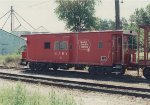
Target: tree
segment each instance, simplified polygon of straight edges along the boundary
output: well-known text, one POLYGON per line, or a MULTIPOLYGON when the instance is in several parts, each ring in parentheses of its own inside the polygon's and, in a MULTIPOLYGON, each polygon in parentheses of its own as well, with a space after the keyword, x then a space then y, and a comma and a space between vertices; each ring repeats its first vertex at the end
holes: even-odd
POLYGON ((123 18, 121 18, 121 26, 123 30, 128 30, 129 23, 128 23, 127 19, 123 18))
POLYGON ((64 0, 66 1, 60 0, 56 0, 56 2, 58 5, 55 11, 59 19, 65 21, 66 23, 66 28, 69 29, 70 29, 70 31, 78 32, 79 31, 85 31, 94 30, 96 26, 96 17, 94 16, 95 10, 95 5, 97 0, 64 0))
POLYGON ((115 22, 111 20, 109 20, 103 19, 105 20, 100 19, 99 30, 114 30, 115 28, 115 22))
MULTIPOLYGON (((150 4, 149 4, 144 8, 136 9, 134 13, 130 16, 130 21, 128 22, 130 22, 128 26, 128 30, 129 29, 138 33, 139 29, 140 28, 138 28, 140 24, 146 24, 144 25, 150 24, 150 4)), ((143 38, 144 34, 143 36, 144 32, 142 31, 141 30, 140 37, 140 46, 143 46, 143 38)))
MULTIPOLYGON (((125 27, 124 28, 129 30, 134 31, 138 33, 139 28, 137 27, 141 24, 146 24, 144 25, 150 24, 150 4, 148 4, 145 8, 135 9, 135 11, 130 17, 129 22, 124 22, 128 24, 124 25, 125 27)), ((141 31, 140 35, 141 34, 142 34, 140 38, 141 39, 140 43, 143 44, 143 40, 142 42, 143 38, 143 34, 145 34, 141 31)))
MULTIPOLYGON (((97 23, 96 21, 97 25, 95 29, 98 30, 115 30, 115 21, 114 21, 110 19, 109 20, 105 19, 101 19, 97 18, 97 23)), ((129 25, 128 22, 125 18, 121 18, 121 23, 120 21, 121 24, 121 26, 123 29, 127 29, 128 25, 129 25)))
POLYGON ((146 24, 144 25, 149 24, 150 24, 150 3, 149 6, 148 4, 146 8, 136 9, 134 13, 130 16, 130 24, 129 28, 135 31, 138 31, 138 25, 142 24, 146 24))

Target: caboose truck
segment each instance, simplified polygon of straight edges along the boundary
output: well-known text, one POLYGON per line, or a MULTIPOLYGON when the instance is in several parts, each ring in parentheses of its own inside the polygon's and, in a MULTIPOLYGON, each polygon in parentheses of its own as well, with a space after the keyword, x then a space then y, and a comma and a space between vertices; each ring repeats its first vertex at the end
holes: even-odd
POLYGON ((147 65, 150 65, 150 61, 148 61, 148 55, 147 51, 148 39, 147 41, 148 36, 147 34, 149 30, 148 26, 139 26, 145 30, 144 41, 144 60, 140 60, 140 54, 139 50, 140 48, 138 46, 138 61, 136 57, 137 49, 137 44, 133 43, 136 41, 133 41, 137 36, 134 32, 130 31, 122 31, 118 30, 114 31, 90 32, 70 33, 51 34, 47 34, 25 35, 27 39, 27 46, 26 50, 22 53, 22 60, 21 64, 27 65, 28 63, 31 70, 45 70, 51 68, 55 70, 59 68, 64 69, 68 69, 72 67, 75 67, 75 69, 84 69, 84 67, 88 67, 88 69, 89 73, 96 74, 107 74, 111 73, 124 74, 126 68, 131 68, 144 67, 144 76, 149 79, 150 73, 150 67, 147 65), (139 65, 138 67, 137 65, 137 60, 139 65))

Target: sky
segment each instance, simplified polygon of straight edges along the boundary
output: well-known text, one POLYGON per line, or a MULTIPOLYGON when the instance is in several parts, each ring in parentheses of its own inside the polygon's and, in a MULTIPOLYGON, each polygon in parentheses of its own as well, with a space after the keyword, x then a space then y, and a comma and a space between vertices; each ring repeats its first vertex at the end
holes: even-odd
MULTIPOLYGON (((41 26, 45 27, 49 32, 56 33, 62 32, 66 32, 69 31, 65 29, 65 22, 61 21, 57 18, 57 16, 54 11, 57 6, 54 0, 0 0, 0 17, 4 15, 5 13, 9 11, 11 6, 13 6, 13 9, 20 15, 29 23, 36 29, 41 26)), ((104 19, 110 19, 115 20, 115 0, 101 0, 102 2, 96 5, 96 11, 95 16, 104 19)), ((133 14, 136 8, 143 8, 147 6, 150 2, 150 0, 123 0, 123 1, 125 3, 120 3, 120 12, 121 17, 126 17, 124 18, 129 19, 130 15, 133 14)), ((22 28, 21 26, 20 30, 29 30, 33 31, 33 29, 31 28, 19 18, 18 18, 22 24, 22 28)), ((4 30, 10 31, 10 20, 8 20, 8 21, 4 27, 3 28, 4 30)), ((2 27, 7 19, 7 18, 9 15, 4 18, 0 19, 0 27, 1 29, 2 27)), ((14 28, 17 28, 19 24, 15 19, 15 24, 14 28)), ((120 2, 122 1, 122 0, 120 0, 120 2)))

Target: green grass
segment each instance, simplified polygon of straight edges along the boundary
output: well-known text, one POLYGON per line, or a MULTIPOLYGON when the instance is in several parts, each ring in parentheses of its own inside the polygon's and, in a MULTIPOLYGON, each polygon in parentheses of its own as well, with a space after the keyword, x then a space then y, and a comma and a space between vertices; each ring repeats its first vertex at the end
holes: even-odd
POLYGON ((5 87, 0 89, 0 105, 77 105, 77 104, 74 99, 71 95, 69 95, 51 90, 49 93, 49 95, 44 95, 40 94, 39 90, 37 90, 33 92, 31 92, 27 91, 27 90, 24 85, 20 84, 22 83, 17 83, 17 84, 14 88, 12 87, 5 87))
POLYGON ((21 65, 19 65, 21 57, 20 55, 16 54, 11 54, 9 55, 0 55, 0 65, 8 68, 14 67, 18 67, 21 65))

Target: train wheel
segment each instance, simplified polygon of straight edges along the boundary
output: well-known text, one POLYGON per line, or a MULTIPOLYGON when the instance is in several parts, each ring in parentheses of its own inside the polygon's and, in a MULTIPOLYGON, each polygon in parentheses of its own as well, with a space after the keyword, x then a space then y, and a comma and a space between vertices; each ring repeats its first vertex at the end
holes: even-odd
POLYGON ((36 63, 36 67, 35 67, 37 71, 42 71, 44 68, 44 64, 42 63, 36 63))
POLYGON ((123 66, 120 70, 121 71, 117 74, 120 75, 124 75, 126 70, 123 66))
POLYGON ((49 65, 48 64, 44 64, 43 66, 43 70, 46 71, 50 70, 49 69, 49 65))
POLYGON ((32 71, 36 70, 35 65, 36 67, 35 63, 31 62, 29 63, 29 67, 32 71))
POLYGON ((53 68, 53 70, 58 70, 59 66, 58 65, 54 65, 53 68))
POLYGON ((93 75, 96 75, 97 74, 94 68, 95 67, 89 67, 88 72, 93 75))
POLYGON ((44 63, 37 63, 36 66, 36 70, 39 71, 45 71, 49 70, 49 65, 44 63))
POLYGON ((117 75, 124 75, 126 70, 126 68, 121 65, 115 65, 113 68, 112 74, 113 73, 115 73, 117 75))
POLYGON ((146 79, 150 79, 150 67, 147 67, 143 70, 143 74, 146 79))
POLYGON ((88 70, 89 73, 93 75, 94 74, 93 69, 93 67, 89 67, 88 70))

